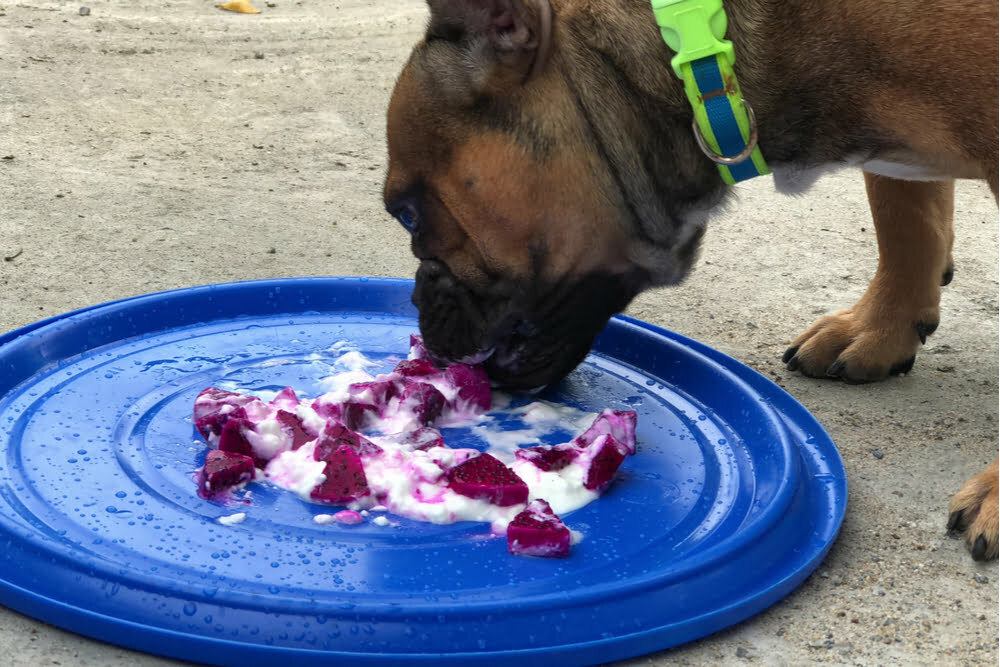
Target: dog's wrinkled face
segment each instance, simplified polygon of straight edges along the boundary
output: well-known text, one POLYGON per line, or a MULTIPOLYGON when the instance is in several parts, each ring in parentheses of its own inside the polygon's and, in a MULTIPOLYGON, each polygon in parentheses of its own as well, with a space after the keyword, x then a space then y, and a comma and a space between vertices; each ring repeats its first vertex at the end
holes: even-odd
POLYGON ((532 81, 539 57, 544 56, 547 25, 536 4, 512 0, 432 0, 432 18, 426 39, 416 47, 398 81, 388 111, 389 167, 384 194, 386 208, 412 234, 412 251, 420 261, 413 297, 427 349, 442 361, 485 361, 493 382, 512 388, 538 388, 561 378, 582 361, 604 324, 650 282, 647 272, 635 263, 625 207, 571 87, 551 70, 532 81))

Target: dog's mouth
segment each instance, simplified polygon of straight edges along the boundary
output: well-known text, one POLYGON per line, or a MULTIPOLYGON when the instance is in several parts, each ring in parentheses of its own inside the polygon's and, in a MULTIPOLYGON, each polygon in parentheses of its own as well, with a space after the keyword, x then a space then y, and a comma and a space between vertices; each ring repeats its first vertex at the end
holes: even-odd
POLYGON ((425 259, 417 273, 413 299, 420 313, 420 327, 427 351, 440 362, 482 363, 495 386, 515 390, 536 390, 562 379, 584 360, 595 339, 611 316, 621 311, 639 290, 620 277, 596 273, 578 279, 549 284, 521 281, 495 281, 486 289, 474 290, 455 278, 443 263, 425 259))

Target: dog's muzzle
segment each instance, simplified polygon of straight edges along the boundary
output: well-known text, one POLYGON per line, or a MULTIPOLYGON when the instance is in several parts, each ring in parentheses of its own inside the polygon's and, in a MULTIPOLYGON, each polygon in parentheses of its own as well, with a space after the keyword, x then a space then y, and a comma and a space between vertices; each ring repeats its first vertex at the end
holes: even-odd
POLYGON ((485 289, 473 289, 458 280, 442 262, 425 259, 418 270, 412 299, 419 311, 419 323, 425 346, 431 356, 442 362, 483 363, 494 385, 510 389, 530 390, 543 387, 561 379, 583 361, 596 338, 610 317, 623 309, 640 289, 624 277, 598 273, 553 284, 542 284, 537 281, 495 280, 485 289))

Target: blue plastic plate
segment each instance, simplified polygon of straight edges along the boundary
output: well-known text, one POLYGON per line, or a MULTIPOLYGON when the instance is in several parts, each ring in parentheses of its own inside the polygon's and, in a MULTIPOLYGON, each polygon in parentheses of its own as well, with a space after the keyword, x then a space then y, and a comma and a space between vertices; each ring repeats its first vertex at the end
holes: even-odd
MULTIPOLYGON (((789 593, 821 562, 842 523, 847 497, 844 469, 832 441, 805 409, 762 375, 694 341, 626 317, 613 318, 583 366, 540 397, 594 411, 608 407, 638 411, 638 453, 627 460, 603 498, 563 518, 586 536, 567 560, 511 557, 502 538, 490 537, 484 523, 441 526, 399 519, 396 526, 317 525, 311 517, 328 510, 262 484, 254 484, 251 504, 225 507, 198 498, 192 476, 206 452, 188 417, 198 391, 220 383, 249 392, 292 386, 306 398, 320 394, 336 341, 348 341, 374 359, 404 354, 416 324, 411 281, 355 278, 306 278, 221 284, 143 296, 85 309, 3 336, 0 353, 0 603, 69 630, 151 653, 220 664, 311 664, 418 661, 509 664, 597 663, 653 652, 715 632, 759 612, 789 593), (242 525, 220 525, 216 518, 246 511, 242 525)), ((482 446, 471 433, 449 432, 454 446, 482 446)))

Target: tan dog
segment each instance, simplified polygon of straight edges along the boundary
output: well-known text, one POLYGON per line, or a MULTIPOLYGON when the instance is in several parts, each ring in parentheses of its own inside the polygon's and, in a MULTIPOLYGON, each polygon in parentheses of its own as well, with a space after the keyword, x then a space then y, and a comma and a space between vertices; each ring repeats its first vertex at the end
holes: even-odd
MULTIPOLYGON (((691 129, 692 114, 647 0, 430 0, 431 18, 425 39, 417 45, 399 79, 388 112, 389 169, 385 187, 385 205, 412 233, 412 251, 421 260, 414 295, 427 348, 443 359, 484 359, 494 380, 513 387, 539 387, 563 377, 581 361, 604 324, 644 288, 681 282, 693 263, 709 212, 727 196, 727 186, 697 145, 691 129)), ((756 110, 760 146, 780 191, 803 191, 826 169, 850 164, 863 169, 881 254, 872 284, 854 307, 820 319, 795 340, 784 361, 806 375, 864 382, 911 370, 917 350, 938 325, 940 287, 950 281, 954 177, 984 179, 998 192, 997 4, 986 0, 861 0, 796 2, 729 0, 725 4, 743 96, 756 110)), ((997 556, 997 461, 954 496, 948 528, 962 533, 977 560, 997 556)))

